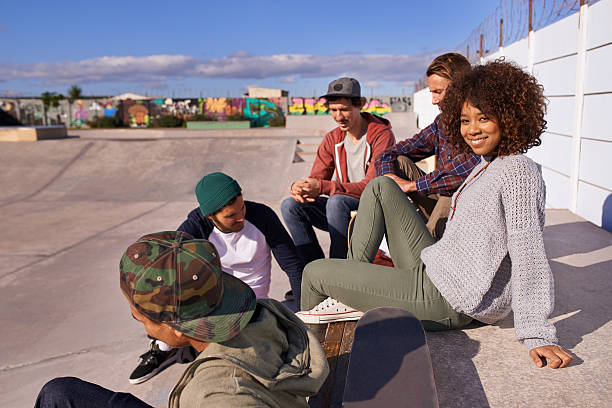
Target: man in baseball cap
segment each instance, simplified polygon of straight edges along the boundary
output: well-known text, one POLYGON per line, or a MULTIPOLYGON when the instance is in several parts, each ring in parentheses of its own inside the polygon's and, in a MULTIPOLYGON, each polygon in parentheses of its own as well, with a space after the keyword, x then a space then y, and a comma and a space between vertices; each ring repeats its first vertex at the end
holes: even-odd
POLYGON ((327 93, 323 97, 332 117, 338 126, 327 134, 319 147, 309 176, 293 183, 290 188, 290 196, 281 203, 281 213, 301 257, 305 264, 324 256, 313 227, 328 231, 330 235, 330 244, 329 257, 334 258, 345 258, 348 250, 347 234, 351 211, 357 210, 361 194, 366 185, 376 174, 373 162, 381 152, 392 147, 396 143, 389 120, 361 111, 366 101, 361 95, 360 83, 355 79, 345 77, 334 80, 329 84, 327 93))
MULTIPOLYGON (((195 193, 199 206, 190 212, 187 218, 177 229, 197 238, 209 240, 217 249, 222 270, 248 284, 258 298, 268 298, 271 281, 272 255, 287 276, 298 307, 301 288, 301 278, 304 266, 290 237, 275 212, 264 204, 243 200, 241 187, 235 179, 223 172, 213 172, 202 177, 195 187, 195 193)), ((189 348, 178 349, 166 343, 162 339, 152 340, 149 350, 141 356, 138 364, 129 377, 130 384, 138 384, 144 382, 172 364, 190 359, 192 354, 189 348)))
MULTIPOLYGON (((169 407, 191 407, 207 405, 216 407, 259 406, 307 406, 305 397, 317 393, 328 373, 327 361, 317 339, 291 311, 276 301, 268 299, 257 300, 252 289, 242 281, 222 271, 218 252, 209 241, 196 239, 186 233, 178 231, 166 231, 143 236, 127 248, 120 262, 120 287, 129 304, 133 317, 142 323, 149 335, 160 339, 175 347, 193 346, 199 354, 187 369, 169 396, 169 407)), ((77 378, 68 377, 53 379, 42 388, 36 403, 37 407, 65 406, 78 407, 106 403, 110 406, 149 406, 130 394, 117 393, 77 378)))

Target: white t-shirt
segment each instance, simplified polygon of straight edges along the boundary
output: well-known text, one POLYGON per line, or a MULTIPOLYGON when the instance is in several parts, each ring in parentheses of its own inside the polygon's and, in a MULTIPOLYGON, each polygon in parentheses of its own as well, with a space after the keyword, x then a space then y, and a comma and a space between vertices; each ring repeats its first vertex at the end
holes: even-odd
POLYGON ((271 251, 262 232, 257 229, 253 224, 245 220, 243 229, 239 232, 223 233, 215 226, 208 239, 215 247, 219 253, 223 271, 240 279, 251 287, 255 293, 257 298, 267 298, 269 293, 271 277, 271 251))
POLYGON ((349 133, 345 133, 344 146, 346 153, 348 182, 358 182, 364 179, 366 174, 365 169, 364 160, 366 145, 367 134, 363 135, 355 145, 348 134, 349 133))

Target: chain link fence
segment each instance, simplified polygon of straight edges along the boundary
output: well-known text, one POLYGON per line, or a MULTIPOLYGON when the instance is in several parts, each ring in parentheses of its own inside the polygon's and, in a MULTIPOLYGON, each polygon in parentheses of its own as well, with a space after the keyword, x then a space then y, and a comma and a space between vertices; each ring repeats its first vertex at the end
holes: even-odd
MULTIPOLYGON (((593 4, 600 0, 500 0, 499 4, 492 14, 487 17, 482 23, 473 30, 466 40, 456 46, 455 50, 468 58, 471 63, 477 63, 480 58, 496 51, 502 46, 506 46, 528 36, 529 31, 538 30, 579 11, 581 4, 593 4)), ((427 86, 426 78, 421 78, 415 85, 415 92, 427 86)))

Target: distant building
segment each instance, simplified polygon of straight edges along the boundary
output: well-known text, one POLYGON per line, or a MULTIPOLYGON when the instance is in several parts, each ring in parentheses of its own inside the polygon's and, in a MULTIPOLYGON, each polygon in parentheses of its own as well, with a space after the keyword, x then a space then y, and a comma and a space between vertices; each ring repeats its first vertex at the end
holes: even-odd
POLYGON ((248 87, 248 97, 253 98, 274 98, 287 97, 289 92, 284 90, 278 89, 268 88, 248 87))
POLYGON ((118 95, 110 99, 115 100, 129 100, 127 99, 136 100, 148 100, 153 99, 152 97, 131 93, 123 93, 125 94, 118 95))

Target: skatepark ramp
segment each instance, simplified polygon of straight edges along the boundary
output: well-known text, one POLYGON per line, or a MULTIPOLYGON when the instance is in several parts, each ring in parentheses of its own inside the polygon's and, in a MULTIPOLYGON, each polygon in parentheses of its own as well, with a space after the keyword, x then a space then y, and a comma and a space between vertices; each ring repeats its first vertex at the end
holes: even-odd
POLYGON ((215 171, 224 171, 239 180, 246 194, 259 200, 278 201, 286 191, 285 175, 293 157, 296 142, 294 138, 254 138, 236 137, 231 138, 124 140, 98 140, 76 139, 35 143, 4 143, 0 152, 0 160, 3 164, 3 170, 0 174, 0 206, 24 200, 43 201, 99 200, 106 201, 152 201, 193 200, 193 191, 196 183, 204 174, 215 171))

